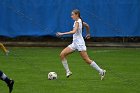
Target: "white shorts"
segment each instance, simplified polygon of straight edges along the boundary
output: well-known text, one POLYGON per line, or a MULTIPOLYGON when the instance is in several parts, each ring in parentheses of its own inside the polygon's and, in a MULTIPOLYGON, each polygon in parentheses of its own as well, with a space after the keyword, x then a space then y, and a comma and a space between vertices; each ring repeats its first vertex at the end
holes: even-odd
POLYGON ((81 44, 73 43, 67 46, 73 50, 84 51, 86 51, 86 48, 85 44, 81 44))

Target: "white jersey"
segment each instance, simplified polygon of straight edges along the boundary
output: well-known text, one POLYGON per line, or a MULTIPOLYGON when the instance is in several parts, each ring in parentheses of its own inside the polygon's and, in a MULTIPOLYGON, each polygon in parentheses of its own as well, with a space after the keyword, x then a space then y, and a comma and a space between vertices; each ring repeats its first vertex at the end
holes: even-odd
POLYGON ((82 34, 82 20, 81 19, 77 19, 79 20, 75 21, 73 26, 74 28, 77 21, 79 24, 78 30, 77 30, 75 34, 73 34, 73 40, 72 45, 71 43, 68 47, 72 49, 72 50, 85 51, 86 51, 85 41, 84 40, 82 34))
POLYGON ((74 22, 73 28, 74 28, 77 21, 79 24, 78 30, 77 30, 75 34, 73 34, 73 42, 76 43, 81 44, 85 44, 85 42, 82 35, 82 21, 83 20, 79 19, 78 20, 74 22))

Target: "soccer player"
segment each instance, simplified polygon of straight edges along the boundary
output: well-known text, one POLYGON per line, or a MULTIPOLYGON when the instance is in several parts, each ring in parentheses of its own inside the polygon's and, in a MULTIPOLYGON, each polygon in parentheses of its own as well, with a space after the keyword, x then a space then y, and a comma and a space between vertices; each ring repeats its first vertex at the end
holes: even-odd
POLYGON ((82 21, 80 14, 80 11, 78 9, 74 9, 76 10, 73 10, 71 14, 71 18, 75 21, 73 26, 73 30, 68 32, 60 33, 62 32, 57 32, 56 34, 57 36, 61 36, 69 34, 73 34, 73 40, 72 44, 68 45, 69 46, 62 50, 62 52, 60 53, 60 57, 63 65, 66 71, 66 77, 68 77, 72 75, 72 73, 69 68, 66 57, 71 53, 76 50, 78 50, 80 54, 84 61, 92 67, 96 69, 99 73, 101 77, 101 81, 104 77, 106 72, 106 70, 102 69, 97 65, 95 61, 91 60, 88 55, 86 49, 87 51, 84 39, 82 35, 82 28, 85 27, 86 27, 87 33, 86 38, 88 39, 90 38, 89 27, 87 23, 83 22, 82 21))
POLYGON ((0 44, 0 47, 5 53, 7 56, 9 53, 9 52, 4 46, 1 42, 0 44))
POLYGON ((9 88, 9 93, 11 93, 13 89, 14 81, 14 80, 9 79, 0 69, 0 78, 2 81, 6 81, 5 82, 9 88))

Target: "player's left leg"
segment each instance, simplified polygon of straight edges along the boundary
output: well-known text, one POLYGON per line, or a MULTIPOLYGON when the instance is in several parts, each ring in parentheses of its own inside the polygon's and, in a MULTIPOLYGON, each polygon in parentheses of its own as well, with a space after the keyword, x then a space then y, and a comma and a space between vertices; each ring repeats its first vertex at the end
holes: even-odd
POLYGON ((14 80, 9 79, 1 70, 0 73, 0 78, 2 81, 6 81, 5 82, 9 88, 9 93, 11 93, 13 89, 14 81, 14 80))
POLYGON ((90 66, 94 68, 98 71, 101 76, 101 80, 104 78, 105 74, 106 71, 100 68, 96 63, 96 62, 91 60, 88 55, 86 51, 81 51, 80 54, 83 59, 86 63, 90 64, 90 66))
POLYGON ((9 52, 7 49, 6 49, 2 43, 0 43, 0 48, 4 51, 7 56, 9 52))

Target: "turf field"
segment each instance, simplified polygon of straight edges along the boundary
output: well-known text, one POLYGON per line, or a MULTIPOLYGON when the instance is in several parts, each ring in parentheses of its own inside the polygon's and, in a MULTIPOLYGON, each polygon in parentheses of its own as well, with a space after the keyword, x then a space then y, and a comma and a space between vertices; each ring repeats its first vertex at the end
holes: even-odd
MULTIPOLYGON (((15 80, 15 84, 13 93, 140 93, 140 48, 88 48, 88 53, 90 57, 96 61, 99 65, 107 70, 107 74, 106 75, 105 80, 101 81, 97 72, 84 62, 81 58, 78 52, 71 54, 68 58, 70 68, 73 73, 71 77, 67 79, 65 76, 65 72, 63 67, 59 59, 59 54, 62 49, 62 48, 30 48, 25 48, 19 47, 20 48, 13 47, 15 48, 9 48, 10 52, 9 56, 5 56, 1 51, 0 54, 0 70, 4 71, 7 75, 11 77, 15 80), (55 71, 58 75, 58 80, 47 80, 47 74, 51 71, 55 71)), ((0 81, 0 93, 8 93, 8 90, 6 85, 4 82, 0 81)))

